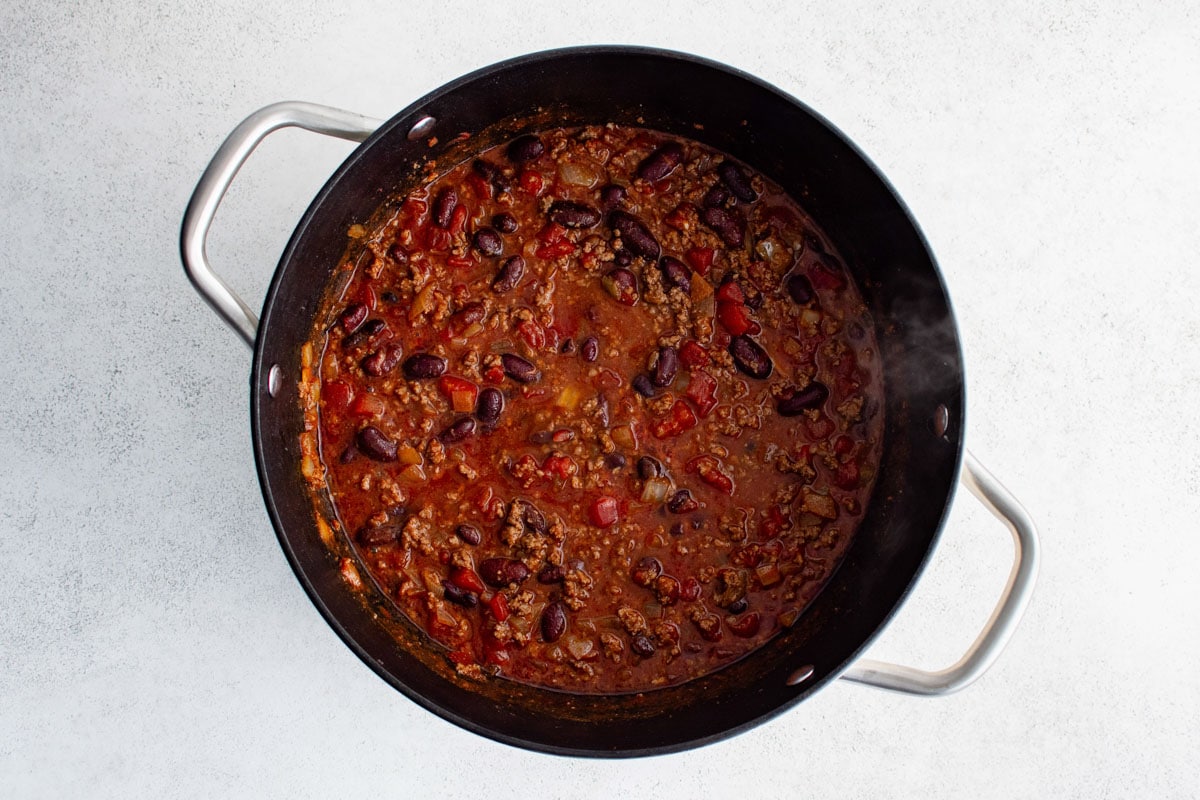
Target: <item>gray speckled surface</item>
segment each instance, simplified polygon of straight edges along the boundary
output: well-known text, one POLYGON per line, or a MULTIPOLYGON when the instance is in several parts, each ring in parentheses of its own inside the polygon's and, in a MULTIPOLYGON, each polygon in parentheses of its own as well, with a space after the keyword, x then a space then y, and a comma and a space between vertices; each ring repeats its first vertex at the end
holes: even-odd
MULTIPOLYGON (((1182 0, 1122 12, 1099 5, 988 4, 666 3, 636 19, 616 4, 349 4, 200 2, 154 6, 124 1, 78 5, 10 2, 0 5, 0 336, 3 340, 0 517, 0 791, 6 797, 413 796, 608 797, 635 789, 648 796, 1189 797, 1198 791, 1200 503, 1200 322, 1193 303, 1200 290, 1200 164, 1195 133, 1200 127, 1200 16, 1182 0), (959 314, 969 370, 971 448, 1024 502, 1043 529, 1042 583, 1019 632, 998 665, 975 686, 950 698, 924 701, 839 683, 752 733, 687 754, 618 764, 525 754, 475 737, 425 713, 383 684, 342 645, 309 604, 278 549, 257 488, 247 422, 249 351, 199 302, 179 267, 176 235, 189 192, 223 136, 248 112, 277 99, 308 99, 383 117, 464 71, 530 50, 587 42, 630 42, 692 51, 751 71, 803 99, 848 133, 896 184, 938 253, 959 314)), ((872 654, 934 667, 954 659, 986 617, 1007 571, 1007 537, 964 493, 924 581, 872 654)), ((295 132, 276 135, 244 170, 217 219, 210 257, 255 306, 296 218, 350 146, 295 132)))

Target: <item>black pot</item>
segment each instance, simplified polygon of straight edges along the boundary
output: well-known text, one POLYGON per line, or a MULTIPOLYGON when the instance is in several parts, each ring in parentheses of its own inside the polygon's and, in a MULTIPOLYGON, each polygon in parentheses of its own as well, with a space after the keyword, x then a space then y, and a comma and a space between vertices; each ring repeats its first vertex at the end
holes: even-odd
MULTIPOLYGON (((538 53, 482 69, 431 93, 383 124, 352 153, 311 203, 284 252, 266 297, 255 341, 251 387, 254 447, 263 494, 281 544, 314 604, 347 644, 382 678, 416 702, 458 725, 509 744, 561 754, 624 756, 669 752, 704 744, 745 730, 798 703, 843 672, 889 620, 917 579, 940 533, 963 457, 964 383, 958 334, 942 278, 920 230, 885 179, 841 133, 798 101, 749 75, 691 56, 637 48, 596 47, 538 53), (412 162, 434 158, 446 166, 527 126, 609 122, 640 125, 695 139, 733 155, 780 184, 812 214, 845 258, 873 313, 884 366, 887 423, 881 470, 865 518, 839 570, 793 628, 744 659, 706 678, 652 692, 614 696, 576 695, 495 680, 483 689, 454 675, 434 645, 369 585, 365 594, 350 590, 338 567, 350 549, 336 538, 323 542, 300 468, 299 436, 304 422, 297 396, 301 348, 312 330, 319 298, 347 244, 346 231, 419 176, 412 162)), ((220 280, 188 265, 194 280, 229 322, 244 311, 239 330, 253 337, 253 317, 243 303, 218 303, 201 283, 220 280)), ((229 179, 254 144, 224 154, 229 179)), ((185 262, 204 257, 189 241, 196 225, 185 218, 185 262)), ((188 214, 211 217, 218 199, 194 202, 188 214)), ((354 139, 354 125, 323 130, 354 139)), ((261 121, 263 132, 297 120, 261 121)))

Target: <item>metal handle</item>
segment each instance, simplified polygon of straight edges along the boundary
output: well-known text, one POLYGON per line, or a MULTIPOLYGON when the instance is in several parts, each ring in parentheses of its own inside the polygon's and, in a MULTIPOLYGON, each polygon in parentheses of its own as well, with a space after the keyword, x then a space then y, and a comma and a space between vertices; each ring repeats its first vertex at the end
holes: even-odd
POLYGON ((181 234, 181 253, 185 271, 198 292, 218 314, 251 348, 254 344, 259 318, 212 268, 205 253, 207 236, 216 212, 237 173, 253 151, 270 134, 284 127, 297 127, 317 133, 358 142, 365 140, 381 124, 379 120, 336 108, 304 102, 290 101, 272 104, 253 113, 233 130, 218 150, 198 183, 185 212, 181 234))
POLYGON ((967 687, 989 669, 1011 637, 1030 599, 1038 570, 1039 546, 1034 523, 1022 505, 967 451, 961 481, 1013 534, 1015 549, 1014 563, 1004 593, 984 628, 964 656, 948 668, 934 672, 873 660, 859 660, 840 676, 846 680, 906 693, 930 696, 950 694, 967 687))

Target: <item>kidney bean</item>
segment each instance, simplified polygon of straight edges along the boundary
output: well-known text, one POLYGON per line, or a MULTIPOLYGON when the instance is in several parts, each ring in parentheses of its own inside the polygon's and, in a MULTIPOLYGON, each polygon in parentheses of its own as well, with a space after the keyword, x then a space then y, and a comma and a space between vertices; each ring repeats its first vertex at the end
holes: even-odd
POLYGON ((814 380, 803 389, 797 390, 779 399, 777 403, 777 411, 782 416, 797 416, 807 409, 818 408, 825 402, 829 395, 829 390, 825 385, 814 380))
POLYGON ((465 440, 474 434, 476 427, 476 420, 471 417, 462 417, 454 422, 442 432, 439 436, 440 441, 446 444, 453 444, 465 440))
POLYGON ((502 369, 508 377, 520 383, 527 384, 540 380, 541 372, 536 366, 527 360, 515 354, 506 353, 501 356, 502 369))
POLYGON ((581 347, 581 355, 585 362, 591 363, 597 360, 599 353, 599 344, 596 337, 587 337, 584 341, 581 347))
POLYGON ((646 373, 641 373, 634 377, 631 383, 634 390, 643 396, 649 398, 656 396, 657 391, 650 377, 646 373))
POLYGON ((566 577, 566 569, 560 565, 548 565, 539 572, 537 578, 538 582, 544 584, 549 584, 562 583, 566 577))
POLYGON ((605 466, 609 469, 619 469, 624 467, 627 462, 625 456, 620 453, 614 452, 606 455, 604 459, 605 466))
POLYGON ((610 211, 620 204, 626 196, 626 191, 622 186, 611 184, 604 187, 600 190, 600 199, 601 207, 606 211, 610 211))
POLYGON ((359 449, 352 443, 345 448, 339 457, 340 463, 345 464, 351 463, 359 456, 359 449))
POLYGON ((824 243, 816 234, 811 231, 806 231, 803 238, 804 246, 817 253, 826 253, 826 247, 824 243))
POLYGON ((652 376, 652 381, 655 386, 662 387, 670 386, 675 380, 678 369, 678 355, 676 349, 670 346, 664 346, 659 349, 657 359, 652 376))
POLYGON ((646 480, 663 475, 664 471, 661 463, 652 456, 645 455, 639 458, 636 466, 639 477, 643 480, 646 480))
POLYGON ((688 489, 680 489, 673 494, 667 501, 667 507, 670 512, 677 514, 689 513, 699 508, 699 504, 688 489))
POLYGON ((703 210, 701 217, 705 224, 714 230, 728 247, 740 248, 743 244, 745 234, 744 225, 744 220, 735 212, 716 207, 710 207, 703 210))
POLYGON ((515 163, 523 163, 537 160, 544 152, 544 146, 539 137, 533 134, 527 134, 514 139, 509 145, 506 152, 509 159, 515 163))
POLYGON ((537 445, 542 445, 550 443, 553 439, 553 431, 535 431, 529 435, 528 439, 530 443, 537 445))
POLYGON ((524 275, 526 264, 525 259, 519 255, 514 255, 504 261, 492 283, 492 290, 499 294, 507 293, 517 286, 524 275))
POLYGON ((498 231, 489 227, 484 227, 479 229, 474 233, 472 242, 475 249, 486 256, 498 256, 503 250, 503 242, 498 231))
POLYGON ((674 141, 665 143, 643 160, 639 165, 637 175, 643 179, 653 183, 663 179, 672 173, 682 161, 684 155, 681 145, 674 141))
POLYGON ((577 349, 577 346, 573 338, 566 338, 560 346, 560 353, 566 355, 570 355, 575 353, 577 349))
POLYGON ((340 323, 347 334, 354 333, 363 323, 366 320, 369 310, 365 304, 354 304, 347 307, 340 317, 340 323))
POLYGON ((809 303, 813 298, 815 293, 811 283, 803 274, 795 273, 788 278, 786 282, 786 288, 789 295, 794 302, 801 305, 809 303))
POLYGON ((361 544, 367 547, 377 547, 393 543, 399 540, 402 530, 400 526, 394 525, 367 525, 359 531, 356 537, 361 544))
POLYGON ((690 293, 691 287, 691 271, 683 262, 670 256, 664 256, 659 265, 665 282, 669 287, 681 289, 685 293, 690 293))
POLYGON ((345 337, 342 342, 343 349, 347 350, 351 350, 359 346, 372 337, 385 330, 387 326, 384 320, 377 318, 372 318, 363 323, 360 328, 353 333, 345 337))
POLYGON ((610 409, 607 397, 603 392, 596 396, 596 410, 595 415, 597 423, 604 428, 609 427, 610 421, 610 409))
POLYGON ((731 339, 728 350, 738 369, 748 376, 758 379, 764 379, 770 376, 773 370, 773 363, 767 353, 757 342, 745 335, 738 335, 731 339))
POLYGON ((651 639, 643 634, 639 634, 631 638, 630 648, 634 653, 644 658, 647 658, 654 655, 656 649, 651 639))
POLYGON ((718 183, 713 185, 706 193, 702 200, 702 205, 706 208, 710 208, 723 207, 730 198, 730 193, 724 186, 718 183))
POLYGON ((448 580, 444 580, 442 583, 445 599, 458 605, 469 608, 474 608, 478 605, 479 601, 478 595, 460 587, 448 580))
POLYGON ((394 292, 390 291, 384 291, 380 296, 381 300, 387 303, 392 304, 399 302, 399 298, 394 292))
POLYGON ((460 540, 469 545, 476 546, 480 544, 482 540, 481 532, 474 526, 467 524, 459 524, 455 530, 455 534, 460 540))
POLYGON ((650 259, 656 259, 660 256, 661 250, 659 244, 650 231, 638 218, 624 211, 616 210, 609 214, 609 225, 620 234, 624 247, 634 254, 650 259))
POLYGON ((474 172, 486 181, 491 182, 500 174, 500 168, 496 165, 482 159, 475 159, 472 163, 472 168, 474 172))
POLYGON ((674 536, 682 536, 685 532, 685 526, 681 523, 674 523, 669 530, 669 533, 674 536))
POLYGON ((356 439, 357 446, 365 455, 374 460, 384 462, 391 462, 397 460, 397 443, 373 426, 367 426, 358 432, 356 439))
POLYGON ((479 564, 478 572, 483 581, 494 588, 504 588, 513 584, 520 584, 529 577, 530 571, 521 561, 500 557, 493 557, 485 560, 479 564))
POLYGON ((392 245, 387 252, 389 257, 399 266, 403 266, 407 264, 409 259, 408 253, 402 246, 397 243, 392 245))
POLYGON ((521 501, 522 511, 521 515, 524 526, 530 530, 539 533, 546 533, 548 529, 547 521, 544 515, 538 508, 528 501, 521 501))
POLYGON ((633 582, 642 587, 650 587, 662 573, 662 564, 657 558, 647 556, 641 559, 634 567, 631 571, 630 575, 633 582))
POLYGON ((504 212, 495 215, 492 219, 492 226, 500 232, 506 234, 510 234, 516 232, 519 228, 518 220, 511 213, 504 212))
POLYGON ((436 378, 445 373, 447 366, 446 359, 436 355, 424 353, 419 353, 411 356, 403 362, 403 370, 406 377, 410 380, 422 380, 436 378))
POLYGON ((588 205, 572 201, 559 200, 552 203, 548 211, 548 218, 553 222, 567 228, 576 229, 594 227, 600 220, 600 212, 588 205))
POLYGON ((437 195, 433 204, 433 221, 436 226, 443 229, 448 229, 459 200, 457 193, 452 187, 445 187, 437 195))
POLYGON ((757 193, 753 189, 749 178, 739 165, 731 161, 727 160, 721 163, 717 169, 718 174, 722 181, 737 198, 745 203, 752 203, 758 199, 757 193))
POLYGON ((482 322, 486 315, 485 306, 480 302, 472 302, 465 305, 450 317, 447 323, 448 328, 454 335, 461 335, 473 325, 482 322))
POLYGON ((727 605, 727 610, 732 614, 739 614, 745 611, 748 607, 748 601, 743 597, 735 600, 727 605))
POLYGON ((376 377, 382 377, 392 372, 399 363, 403 354, 402 347, 397 343, 389 343, 362 360, 362 368, 369 375, 376 377))
POLYGON ((672 605, 679 600, 681 591, 678 579, 668 575, 661 575, 655 580, 654 589, 660 603, 665 606, 672 605))
POLYGON ((560 602, 556 601, 547 605, 541 615, 540 624, 543 640, 549 643, 555 642, 565 633, 567 626, 567 619, 565 606, 560 602))
POLYGON ((633 272, 625 268, 616 268, 611 271, 601 278, 601 284, 612 297, 622 304, 630 306, 635 305, 639 297, 637 279, 633 272))
POLYGON ((478 396, 475 414, 478 420, 486 426, 491 427, 496 425, 504 408, 504 396, 498 389, 491 387, 483 389, 478 396))
POLYGON ((633 260, 633 255, 627 250, 621 249, 616 252, 614 256, 614 263, 620 266, 629 266, 633 260))

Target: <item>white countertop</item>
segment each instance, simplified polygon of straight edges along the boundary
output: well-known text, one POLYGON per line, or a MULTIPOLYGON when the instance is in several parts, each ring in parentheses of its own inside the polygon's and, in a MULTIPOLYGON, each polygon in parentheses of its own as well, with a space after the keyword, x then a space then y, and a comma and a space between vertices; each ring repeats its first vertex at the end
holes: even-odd
MULTIPOLYGON (((832 4, 673 2, 636 12, 615 4, 375 3, 198 2, 155 6, 123 0, 109 3, 6 3, 0 10, 0 329, 5 357, 0 435, 0 795, 7 797, 663 797, 1193 797, 1200 791, 1200 530, 1200 318, 1193 304, 1200 291, 1200 13, 1185 0, 1149 4, 1141 11, 1098 10, 1126 4, 832 4), (429 90, 476 67, 538 49, 585 43, 643 44, 693 52, 752 72, 804 100, 848 134, 897 186, 938 255, 958 313, 968 367, 970 448, 1023 502, 1040 526, 1044 552, 1039 588, 1010 647, 979 683, 947 699, 918 699, 836 682, 783 716, 734 739, 678 755, 616 763, 519 752, 462 731, 422 710, 383 683, 342 644, 309 603, 278 548, 256 484, 248 421, 249 352, 194 294, 178 262, 179 221, 194 184, 223 137, 251 110, 280 99, 306 99, 385 118, 429 90)), ((984 622, 1009 570, 1008 534, 961 491, 939 549, 916 592, 871 655, 934 668, 954 661, 984 622)), ((291 130, 273 137, 245 168, 218 217, 208 253, 254 307, 307 201, 352 146, 291 130)))

